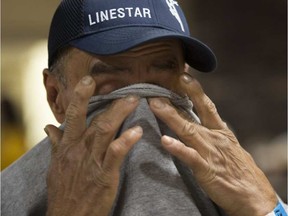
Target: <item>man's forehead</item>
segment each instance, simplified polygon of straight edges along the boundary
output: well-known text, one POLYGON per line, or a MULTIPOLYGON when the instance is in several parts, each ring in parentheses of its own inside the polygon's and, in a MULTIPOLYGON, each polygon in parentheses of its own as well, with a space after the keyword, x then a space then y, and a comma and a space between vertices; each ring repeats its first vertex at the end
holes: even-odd
MULTIPOLYGON (((147 55, 159 52, 167 52, 171 51, 174 52, 178 50, 182 51, 182 44, 180 40, 178 39, 162 39, 160 40, 156 40, 148 42, 145 43, 130 49, 124 52, 119 53, 112 55, 107 55, 103 56, 99 55, 93 55, 93 56, 101 58, 110 57, 128 57, 133 56, 137 57, 137 55, 147 55)), ((77 55, 84 55, 82 54, 86 53, 89 55, 92 55, 90 54, 77 48, 72 47, 71 52, 77 55)))
POLYGON ((180 40, 174 39, 164 39, 160 40, 151 42, 146 42, 146 43, 133 48, 125 52, 120 53, 115 55, 115 56, 124 57, 134 57, 152 54, 170 52, 174 52, 177 50, 181 50, 182 48, 180 40))

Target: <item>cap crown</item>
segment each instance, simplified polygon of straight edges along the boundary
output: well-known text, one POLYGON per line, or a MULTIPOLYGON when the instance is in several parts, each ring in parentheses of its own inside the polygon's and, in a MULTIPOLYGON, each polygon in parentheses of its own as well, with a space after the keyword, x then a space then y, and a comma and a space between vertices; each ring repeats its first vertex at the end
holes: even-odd
POLYGON ((57 50, 68 44, 71 41, 77 38, 87 35, 94 34, 98 32, 110 30, 110 29, 128 26, 139 26, 151 26, 151 27, 168 29, 189 36, 189 29, 186 20, 182 11, 178 4, 175 0, 63 0, 60 4, 55 13, 51 24, 48 42, 49 62, 49 66, 50 66, 56 54, 57 50))
POLYGON ((69 45, 89 53, 100 55, 111 55, 126 51, 132 48, 148 42, 165 38, 175 38, 182 41, 186 61, 189 65, 202 72, 209 72, 215 69, 217 61, 213 52, 202 42, 190 36, 188 25, 182 10, 176 0, 62 0, 53 17, 48 40, 49 68, 57 56, 59 50, 67 45, 69 45))

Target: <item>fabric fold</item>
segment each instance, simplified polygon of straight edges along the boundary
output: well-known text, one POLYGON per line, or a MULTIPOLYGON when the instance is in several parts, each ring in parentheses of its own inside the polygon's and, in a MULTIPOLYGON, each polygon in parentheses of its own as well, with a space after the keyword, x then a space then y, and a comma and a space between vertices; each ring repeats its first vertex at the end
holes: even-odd
POLYGON ((141 215, 145 216, 152 215, 181 215, 186 216, 195 215, 201 215, 197 208, 173 161, 172 157, 162 148, 160 139, 162 135, 157 119, 151 111, 146 98, 142 98, 137 108, 125 121, 121 129, 120 133, 136 125, 142 126, 144 132, 143 136, 139 142, 133 147, 125 161, 122 169, 120 187, 118 198, 113 213, 110 215, 116 216, 141 215))

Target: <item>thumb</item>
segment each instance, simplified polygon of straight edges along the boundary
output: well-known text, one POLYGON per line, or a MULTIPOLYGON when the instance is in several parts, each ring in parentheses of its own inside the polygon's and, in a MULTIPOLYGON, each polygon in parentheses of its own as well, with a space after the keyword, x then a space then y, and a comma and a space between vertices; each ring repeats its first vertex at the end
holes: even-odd
POLYGON ((189 96, 191 100, 195 98, 193 97, 201 97, 206 94, 204 92, 204 91, 201 85, 197 79, 196 79, 188 73, 182 73, 180 77, 180 88, 189 96))
POLYGON ((63 135, 63 131, 60 130, 60 129, 53 125, 46 125, 46 128, 45 126, 44 130, 49 138, 51 142, 52 146, 52 150, 56 148, 60 141, 63 135))

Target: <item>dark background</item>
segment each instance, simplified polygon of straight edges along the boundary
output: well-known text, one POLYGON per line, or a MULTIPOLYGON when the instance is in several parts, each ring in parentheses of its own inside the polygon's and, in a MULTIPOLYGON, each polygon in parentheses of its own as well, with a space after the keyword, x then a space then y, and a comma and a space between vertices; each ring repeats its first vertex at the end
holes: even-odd
POLYGON ((286 41, 287 43, 286 29, 287 25, 286 14, 287 5, 285 0, 270 1, 271 0, 258 0, 226 1, 222 0, 214 1, 192 0, 194 1, 181 1, 183 9, 188 16, 192 35, 198 38, 210 46, 216 54, 218 61, 218 67, 213 73, 207 74, 194 73, 202 82, 203 86, 207 93, 217 105, 217 107, 221 115, 234 129, 240 141, 244 142, 251 137, 259 137, 270 139, 278 135, 286 132, 287 91, 286 92, 287 74, 287 62, 286 41))

